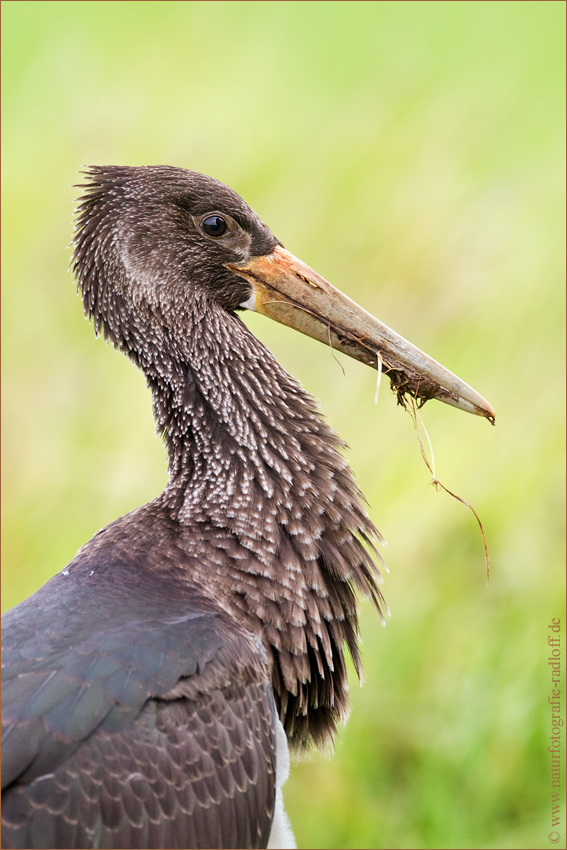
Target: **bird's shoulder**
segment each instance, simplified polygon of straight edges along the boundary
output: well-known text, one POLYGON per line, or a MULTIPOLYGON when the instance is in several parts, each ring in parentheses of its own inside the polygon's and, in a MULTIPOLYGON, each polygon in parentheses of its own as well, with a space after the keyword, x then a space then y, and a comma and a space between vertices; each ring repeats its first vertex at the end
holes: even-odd
POLYGON ((177 558, 175 552, 159 551, 159 537, 150 550, 129 523, 116 523, 94 537, 58 576, 2 618, 2 726, 3 846, 210 847, 266 846, 272 820, 275 791, 275 729, 277 721, 266 656, 259 642, 185 575, 177 577, 174 569, 154 569, 161 558, 177 558))
POLYGON ((165 701, 192 700, 197 704, 207 693, 257 686, 265 693, 265 711, 272 698, 268 684, 271 678, 260 642, 184 576, 149 569, 137 552, 128 551, 124 538, 110 526, 94 545, 83 547, 75 559, 46 585, 2 617, 2 662, 3 786, 13 780, 26 781, 57 768, 94 730, 120 731, 133 722, 150 698, 165 701))

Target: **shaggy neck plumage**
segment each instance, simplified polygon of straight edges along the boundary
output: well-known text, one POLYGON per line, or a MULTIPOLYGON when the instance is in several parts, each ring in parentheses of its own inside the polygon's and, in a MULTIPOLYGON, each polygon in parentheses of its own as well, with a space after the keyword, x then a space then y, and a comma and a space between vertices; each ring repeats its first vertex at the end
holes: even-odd
POLYGON ((372 539, 379 535, 367 516, 351 472, 340 452, 343 444, 319 416, 314 402, 238 319, 220 305, 202 267, 194 282, 173 261, 160 263, 169 276, 164 279, 118 239, 114 211, 99 202, 94 187, 80 210, 73 262, 87 315, 94 319, 95 330, 103 333, 143 370, 152 391, 155 420, 167 446, 170 483, 152 505, 174 520, 180 570, 262 640, 272 664, 272 681, 279 713, 292 745, 329 741, 348 708, 344 642, 360 672, 356 592, 372 598, 380 611, 381 600, 372 539))
POLYGON ((307 490, 317 499, 316 484, 321 472, 316 469, 319 455, 335 474, 346 468, 346 463, 337 450, 343 444, 318 416, 314 400, 282 369, 269 352, 249 331, 237 316, 228 314, 216 305, 207 305, 206 311, 197 303, 194 315, 186 320, 187 331, 176 345, 175 355, 168 351, 169 368, 163 369, 163 354, 154 366, 145 369, 153 394, 155 419, 166 444, 169 461, 169 492, 185 492, 179 519, 193 515, 195 511, 222 521, 221 507, 225 506, 230 515, 253 508, 254 502, 272 500, 280 507, 286 502, 291 511, 289 495, 294 491, 304 501, 307 490), (255 497, 250 482, 254 482, 255 497))
POLYGON ((273 658, 273 681, 285 727, 294 743, 327 739, 346 712, 346 673, 342 646, 345 640, 359 670, 355 590, 380 601, 373 562, 363 543, 376 533, 363 507, 351 473, 339 450, 343 444, 318 415, 315 403, 239 320, 215 305, 197 303, 191 318, 185 316, 186 331, 170 351, 144 366, 153 393, 155 418, 168 449, 170 480, 160 499, 180 524, 185 547, 198 563, 194 577, 223 601, 227 609, 260 637, 273 658))

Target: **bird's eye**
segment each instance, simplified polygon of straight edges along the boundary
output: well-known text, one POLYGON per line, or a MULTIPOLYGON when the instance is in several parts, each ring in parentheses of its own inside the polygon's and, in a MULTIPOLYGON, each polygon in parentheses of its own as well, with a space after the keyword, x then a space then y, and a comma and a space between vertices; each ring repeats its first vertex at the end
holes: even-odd
POLYGON ((226 221, 220 216, 215 214, 207 217, 203 220, 201 225, 204 232, 211 237, 221 237, 227 232, 228 228, 226 221))

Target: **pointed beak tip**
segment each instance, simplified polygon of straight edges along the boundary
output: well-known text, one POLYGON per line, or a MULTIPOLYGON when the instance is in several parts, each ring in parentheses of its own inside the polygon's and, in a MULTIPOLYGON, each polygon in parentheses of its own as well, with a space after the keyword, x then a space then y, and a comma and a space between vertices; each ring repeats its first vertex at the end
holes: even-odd
POLYGON ((491 425, 495 425, 496 414, 492 407, 485 399, 478 395, 479 402, 478 400, 475 404, 475 414, 483 417, 489 421, 491 425))
POLYGON ((451 375, 455 380, 450 394, 442 393, 432 396, 443 402, 458 409, 486 419, 493 425, 495 425, 495 412, 492 407, 486 400, 470 387, 455 376, 451 375))

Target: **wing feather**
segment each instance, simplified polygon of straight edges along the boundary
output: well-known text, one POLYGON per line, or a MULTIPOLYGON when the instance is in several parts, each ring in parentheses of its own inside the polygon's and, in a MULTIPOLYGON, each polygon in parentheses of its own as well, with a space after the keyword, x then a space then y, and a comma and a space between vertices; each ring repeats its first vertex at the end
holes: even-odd
POLYGON ((3 686, 2 835, 4 848, 159 848, 218 848, 265 847, 269 838, 275 800, 275 707, 265 655, 253 637, 223 613, 182 594, 163 611, 159 605, 133 604, 131 591, 127 604, 117 597, 93 600, 67 622, 64 613, 72 605, 56 580, 26 602, 36 610, 13 610, 6 620, 5 676, 3 686), (56 609, 51 603, 53 593, 59 596, 56 609))

